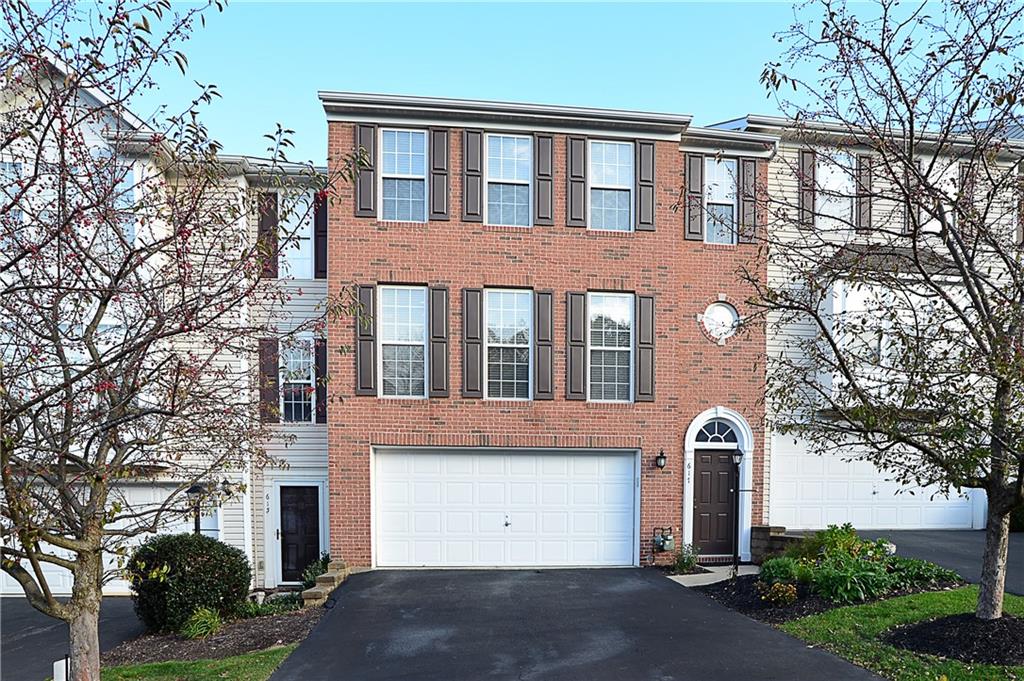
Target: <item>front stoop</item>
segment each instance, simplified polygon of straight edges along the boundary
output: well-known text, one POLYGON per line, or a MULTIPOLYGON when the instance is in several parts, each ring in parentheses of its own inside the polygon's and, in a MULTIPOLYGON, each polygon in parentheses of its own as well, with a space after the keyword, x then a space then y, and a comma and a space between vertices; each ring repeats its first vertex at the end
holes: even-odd
POLYGON ((315 586, 302 592, 303 603, 304 607, 320 605, 324 604, 331 593, 348 578, 351 572, 344 561, 330 561, 327 573, 322 574, 317 577, 315 586))

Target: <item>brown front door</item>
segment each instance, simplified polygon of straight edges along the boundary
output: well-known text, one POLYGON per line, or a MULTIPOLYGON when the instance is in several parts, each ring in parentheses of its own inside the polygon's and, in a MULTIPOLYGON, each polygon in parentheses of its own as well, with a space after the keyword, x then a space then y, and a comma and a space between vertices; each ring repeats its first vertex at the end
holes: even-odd
POLYGON ((734 467, 731 459, 732 451, 710 450, 696 450, 695 456, 694 501, 694 529, 693 533, 694 543, 702 555, 731 555, 733 551, 734 535, 734 467))
POLYGON ((280 490, 282 582, 300 582, 302 571, 310 564, 319 558, 320 549, 319 504, 319 488, 314 486, 282 486, 280 490))

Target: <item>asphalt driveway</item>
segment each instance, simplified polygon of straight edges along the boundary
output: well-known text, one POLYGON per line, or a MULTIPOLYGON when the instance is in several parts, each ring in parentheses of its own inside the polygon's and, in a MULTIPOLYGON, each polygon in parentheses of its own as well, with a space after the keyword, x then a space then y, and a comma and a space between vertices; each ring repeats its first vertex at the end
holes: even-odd
MULTIPOLYGON (((969 581, 975 583, 980 581, 981 564, 986 534, 983 530, 903 530, 864 532, 860 534, 870 537, 884 537, 895 544, 899 555, 927 560, 956 571, 969 581)), ((1024 533, 1010 533, 1006 590, 1024 596, 1024 533)))
MULTIPOLYGON (((30 606, 24 597, 2 597, 0 601, 0 680, 5 681, 39 681, 52 675, 52 664, 68 652, 69 639, 67 624, 42 614, 30 606)), ((108 650, 129 639, 136 637, 144 632, 144 626, 136 617, 130 597, 105 597, 102 602, 99 629, 101 650, 108 650)))
POLYGON ((864 670, 723 607, 649 569, 552 570, 378 571, 355 574, 335 592, 333 606, 314 631, 272 676, 272 681, 360 680, 472 681, 515 679, 521 681, 582 680, 638 681, 771 679, 829 681, 877 679, 864 670))

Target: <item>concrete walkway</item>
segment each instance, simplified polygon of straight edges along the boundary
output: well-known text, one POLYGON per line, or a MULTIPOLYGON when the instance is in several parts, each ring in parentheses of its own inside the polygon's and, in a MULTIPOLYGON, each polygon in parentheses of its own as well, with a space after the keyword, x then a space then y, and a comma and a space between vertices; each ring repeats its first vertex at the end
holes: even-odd
MULTIPOLYGON (((984 530, 903 530, 899 531, 862 531, 860 535, 870 538, 884 537, 896 545, 898 555, 924 559, 956 571, 969 581, 975 583, 980 582, 981 560, 984 551, 985 535, 984 530)), ((1006 591, 1024 596, 1024 532, 1010 534, 1006 591)))
POLYGON ((666 681, 811 680, 852 681, 878 678, 820 649, 813 649, 779 631, 730 610, 666 578, 660 571, 645 569, 377 571, 354 575, 333 594, 334 605, 310 635, 271 677, 273 681, 361 680, 470 681, 497 680, 542 681, 666 681))

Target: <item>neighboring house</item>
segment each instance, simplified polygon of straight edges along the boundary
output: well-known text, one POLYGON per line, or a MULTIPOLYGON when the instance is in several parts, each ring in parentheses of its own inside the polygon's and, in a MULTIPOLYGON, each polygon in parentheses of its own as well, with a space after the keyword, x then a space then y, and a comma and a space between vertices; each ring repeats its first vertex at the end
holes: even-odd
POLYGON ((354 187, 345 186, 328 210, 328 291, 333 295, 354 284, 363 309, 362 320, 332 320, 328 334, 330 547, 353 566, 625 566, 651 563, 655 529, 672 527, 676 542, 695 543, 707 557, 732 553, 732 453, 741 451, 741 553, 748 555, 750 526, 764 522, 762 405, 764 335, 756 325, 736 332, 751 291, 737 282, 738 267, 757 267, 755 184, 765 180, 774 137, 690 128, 690 116, 510 103, 322 92, 332 164, 362 147, 369 161, 354 187))
MULTIPOLYGON (((921 488, 899 484, 890 472, 879 470, 869 461, 844 459, 839 453, 817 451, 806 440, 777 432, 772 428, 773 414, 769 403, 765 440, 767 523, 793 529, 820 529, 830 524, 850 522, 859 529, 963 529, 984 528, 986 503, 984 490, 965 490, 962 496, 940 494, 937 487, 921 488)), ((858 199, 858 184, 886 182, 880 169, 872 169, 872 159, 866 150, 850 145, 839 129, 807 122, 797 125, 791 120, 772 116, 750 115, 714 126, 724 131, 773 135, 779 138, 779 149, 770 166, 767 189, 772 202, 782 210, 806 210, 814 215, 814 229, 820 233, 828 229, 843 243, 862 246, 873 243, 871 229, 885 223, 889 229, 906 223, 907 216, 902 204, 884 200, 858 199)), ((839 281, 831 294, 831 309, 822 312, 835 319, 852 318, 870 308, 881 292, 839 281)), ((967 164, 943 151, 922 151, 921 165, 941 175, 934 181, 955 197, 969 179, 967 164)), ((793 352, 793 338, 815 334, 812 324, 781 323, 779 313, 772 313, 767 321, 767 357, 777 357, 793 352)), ((773 243, 799 243, 802 238, 795 222, 773 221, 773 243)), ((775 286, 790 279, 785 260, 768 255, 767 279, 775 286)), ((923 224, 925 233, 938 227, 934 221, 923 224)), ((955 152, 969 157, 969 150, 960 147, 955 152)), ((884 339, 876 339, 880 352, 884 352, 884 339)), ((870 184, 860 194, 868 194, 870 184)))

